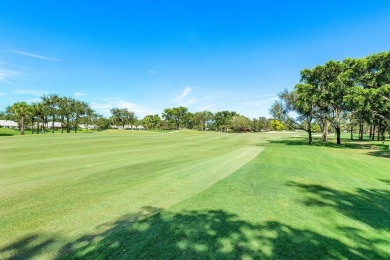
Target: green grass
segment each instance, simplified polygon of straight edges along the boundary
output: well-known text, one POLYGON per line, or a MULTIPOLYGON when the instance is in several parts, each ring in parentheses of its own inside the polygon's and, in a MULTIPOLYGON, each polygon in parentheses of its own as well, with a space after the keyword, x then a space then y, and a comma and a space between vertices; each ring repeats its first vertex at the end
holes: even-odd
POLYGON ((69 134, 65 135, 13 136, 0 138, 0 258, 84 258, 95 259, 118 258, 205 259, 298 258, 377 259, 390 257, 390 171, 389 152, 378 143, 348 142, 341 147, 316 141, 314 146, 305 145, 305 140, 295 134, 228 134, 188 131, 175 132, 119 131, 107 131, 87 135, 69 134))

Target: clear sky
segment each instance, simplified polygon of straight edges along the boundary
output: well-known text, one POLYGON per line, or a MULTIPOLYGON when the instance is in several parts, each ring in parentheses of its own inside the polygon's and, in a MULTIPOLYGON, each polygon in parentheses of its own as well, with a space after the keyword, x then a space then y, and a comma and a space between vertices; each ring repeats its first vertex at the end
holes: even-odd
POLYGON ((161 113, 164 108, 183 105, 193 112, 205 110, 213 111, 232 110, 249 117, 268 116, 268 109, 282 89, 293 89, 300 77, 300 70, 322 64, 330 59, 339 60, 349 57, 360 57, 390 49, 390 1, 331 0, 291 1, 154 1, 150 0, 140 1, 23 1, 0 1, 0 110, 17 101, 34 101, 44 94, 56 93, 62 96, 72 96, 89 103, 96 111, 107 116, 111 107, 127 107, 141 117, 151 113, 161 113))

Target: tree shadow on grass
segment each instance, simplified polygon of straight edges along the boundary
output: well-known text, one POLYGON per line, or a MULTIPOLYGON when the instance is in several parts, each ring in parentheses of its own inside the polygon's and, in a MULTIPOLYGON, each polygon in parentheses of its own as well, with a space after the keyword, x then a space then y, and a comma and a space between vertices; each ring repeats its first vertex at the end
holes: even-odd
POLYGON ((371 151, 367 153, 367 154, 372 156, 385 158, 390 159, 390 150, 380 150, 376 151, 371 151))
POLYGON ((0 259, 30 259, 35 256, 40 255, 45 249, 47 247, 55 241, 54 238, 46 238, 46 239, 41 236, 37 234, 33 234, 24 237, 17 241, 3 248, 0 248, 0 259), (1 255, 7 255, 7 257, 5 258, 1 255))
POLYGON ((383 144, 377 144, 369 143, 369 141, 351 140, 345 141, 340 145, 335 144, 337 143, 331 142, 323 142, 319 139, 315 139, 312 145, 309 145, 306 139, 300 138, 290 138, 282 140, 272 140, 268 142, 275 144, 282 144, 294 146, 300 146, 323 147, 337 148, 348 149, 357 149, 366 150, 370 149, 370 151, 367 151, 365 154, 372 156, 384 158, 390 158, 390 150, 386 149, 383 144))
MULTIPOLYGON (((353 248, 338 240, 307 229, 298 229, 286 224, 275 221, 270 221, 259 223, 253 223, 241 220, 237 215, 221 210, 211 210, 207 211, 184 211, 177 213, 163 211, 140 221, 134 223, 134 216, 125 216, 110 225, 106 232, 85 236, 64 246, 58 254, 58 259, 241 259, 245 258, 252 259, 303 259, 346 258, 350 259, 385 258, 387 253, 372 249, 372 243, 385 243, 385 241, 369 241, 361 237, 356 242, 359 246, 353 248)), ((349 233, 356 232, 349 229, 349 233)))
POLYGON ((377 179, 385 183, 390 185, 390 180, 381 179, 377 179))
POLYGON ((294 138, 288 138, 281 140, 271 140, 269 141, 270 143, 281 144, 299 146, 304 146, 325 147, 337 148, 358 149, 370 149, 376 147, 380 145, 371 144, 359 141, 343 140, 342 144, 339 145, 331 141, 326 142, 322 142, 322 140, 320 139, 313 139, 313 141, 312 145, 308 144, 308 140, 300 137, 296 137, 294 138))
MULTIPOLYGON (((185 211, 177 212, 163 211, 159 212, 159 209, 150 207, 142 209, 140 213, 124 216, 112 223, 106 223, 99 228, 105 227, 105 231, 85 235, 74 241, 66 243, 58 252, 56 259, 246 259, 373 259, 390 258, 389 254, 374 247, 378 245, 383 245, 387 241, 379 240, 369 240, 359 235, 359 230, 349 229, 345 227, 340 227, 340 232, 353 240, 355 245, 351 246, 339 240, 309 229, 299 229, 290 225, 276 221, 269 221, 257 223, 242 220, 236 215, 223 210, 185 211)), ((35 235, 31 237, 22 239, 1 250, 3 253, 8 250, 13 250, 13 254, 5 259, 15 259, 40 258, 42 250, 55 239, 44 240, 35 235), (31 240, 41 242, 34 244, 31 240)))
POLYGON ((339 212, 354 220, 362 222, 370 226, 375 229, 380 229, 390 231, 390 191, 381 189, 358 189, 354 192, 341 191, 320 185, 314 184, 305 184, 294 182, 287 182, 287 186, 295 187, 306 193, 309 196, 302 202, 307 206, 330 207, 334 208, 339 212))

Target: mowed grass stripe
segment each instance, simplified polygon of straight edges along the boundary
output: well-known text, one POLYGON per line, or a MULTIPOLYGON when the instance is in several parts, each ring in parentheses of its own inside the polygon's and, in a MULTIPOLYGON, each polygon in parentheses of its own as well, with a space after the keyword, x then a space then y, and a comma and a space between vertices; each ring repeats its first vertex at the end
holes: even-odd
POLYGON ((76 237, 124 214, 138 211, 142 206, 168 207, 188 198, 209 187, 219 180, 224 178, 255 157, 263 149, 257 145, 260 139, 250 135, 230 135, 214 133, 197 134, 183 132, 171 134, 159 133, 149 134, 129 133, 118 135, 107 134, 91 135, 72 135, 60 138, 56 135, 19 137, 2 142, 2 153, 7 152, 0 159, 0 186, 0 227, 2 231, 2 244, 15 240, 29 233, 53 232, 66 237, 76 237))
POLYGON ((264 136, 260 141, 265 147, 261 154, 230 175, 205 190, 162 211, 153 207, 142 209, 138 213, 122 216, 113 222, 105 223, 105 229, 91 233, 68 244, 60 252, 61 259, 73 258, 104 259, 108 258, 123 259, 390 259, 390 178, 388 170, 389 163, 387 158, 371 156, 372 149, 352 149, 341 146, 337 148, 324 146, 316 139, 318 145, 310 146, 301 144, 300 139, 270 140, 268 144, 264 136), (147 216, 148 212, 156 213, 151 216, 135 221, 138 216, 147 216), (291 140, 297 141, 298 144, 290 145, 291 140))

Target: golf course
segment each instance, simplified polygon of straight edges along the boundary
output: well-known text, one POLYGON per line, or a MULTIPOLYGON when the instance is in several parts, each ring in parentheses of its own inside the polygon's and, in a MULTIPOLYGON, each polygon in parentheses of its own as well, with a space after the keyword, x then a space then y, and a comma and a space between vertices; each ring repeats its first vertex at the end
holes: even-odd
POLYGON ((313 145, 307 145, 307 138, 304 132, 282 133, 228 133, 193 131, 141 131, 110 130, 92 133, 0 136, 0 259, 224 259, 390 259, 390 151, 378 141, 349 141, 343 135, 343 145, 336 145, 332 135, 328 143, 322 143, 315 135, 313 145))

